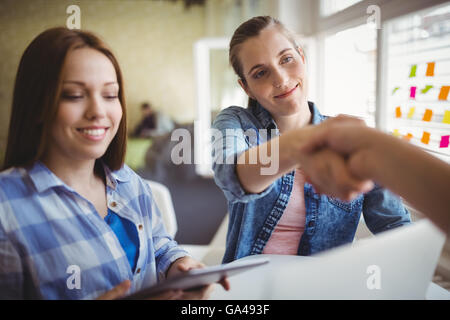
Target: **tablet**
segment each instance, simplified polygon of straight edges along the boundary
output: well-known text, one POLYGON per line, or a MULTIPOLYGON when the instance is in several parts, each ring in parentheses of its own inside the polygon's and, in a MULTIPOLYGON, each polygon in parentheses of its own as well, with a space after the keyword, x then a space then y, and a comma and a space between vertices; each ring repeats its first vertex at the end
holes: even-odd
POLYGON ((124 297, 125 300, 136 299, 146 299, 156 294, 164 292, 162 291, 177 289, 186 290, 198 288, 207 285, 218 282, 225 277, 229 277, 268 263, 270 259, 266 258, 258 258, 244 261, 235 261, 230 263, 207 267, 200 269, 194 269, 170 278, 163 282, 147 288, 130 295, 124 297))

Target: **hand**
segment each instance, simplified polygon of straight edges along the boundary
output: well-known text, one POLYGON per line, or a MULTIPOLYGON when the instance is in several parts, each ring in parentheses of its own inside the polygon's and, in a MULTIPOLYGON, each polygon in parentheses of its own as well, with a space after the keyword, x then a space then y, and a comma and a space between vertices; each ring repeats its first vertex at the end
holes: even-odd
POLYGON ((328 148, 338 153, 347 158, 347 166, 353 176, 359 179, 364 180, 371 178, 371 174, 367 172, 367 168, 373 168, 378 165, 372 162, 374 157, 372 155, 383 151, 382 145, 385 138, 382 133, 374 129, 367 127, 363 121, 354 117, 340 115, 336 117, 329 119, 317 126, 316 134, 311 135, 301 148, 301 152, 306 153, 311 153, 319 149, 328 148))
MULTIPOLYGON (((192 269, 203 268, 206 266, 204 264, 190 257, 187 256, 182 258, 178 259, 172 263, 167 272, 167 278, 169 278, 192 269)), ((209 285, 205 286, 198 289, 181 291, 181 295, 177 299, 189 300, 208 299, 214 288, 214 283, 209 285)), ((225 290, 229 291, 230 285, 228 279, 224 278, 219 282, 225 290)))
POLYGON ((357 197, 358 194, 370 191, 373 187, 373 183, 369 180, 360 180, 351 175, 347 166, 345 159, 340 155, 329 149, 322 149, 307 156, 302 156, 301 168, 305 175, 306 181, 312 184, 317 193, 323 193, 340 199, 345 201, 349 201, 357 197))
MULTIPOLYGON (((300 159, 301 167, 306 177, 306 181, 312 184, 316 192, 325 194, 339 198, 346 201, 350 201, 360 193, 367 192, 373 188, 373 183, 369 180, 360 178, 352 172, 347 160, 348 152, 341 147, 336 149, 330 148, 328 141, 335 133, 333 129, 337 122, 341 127, 344 123, 354 126, 365 127, 364 122, 356 118, 345 116, 340 116, 328 120, 316 126, 309 126, 301 129, 302 142, 299 148, 299 153, 298 158, 300 159)), ((345 149, 347 139, 342 141, 345 149)))

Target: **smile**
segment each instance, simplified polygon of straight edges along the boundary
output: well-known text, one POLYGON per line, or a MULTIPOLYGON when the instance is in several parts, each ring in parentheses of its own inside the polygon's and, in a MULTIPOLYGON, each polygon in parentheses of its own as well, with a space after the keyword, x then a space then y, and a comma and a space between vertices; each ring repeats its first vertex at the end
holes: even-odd
POLYGON ((106 131, 109 129, 106 127, 97 127, 95 128, 78 128, 77 131, 81 133, 82 136, 87 139, 93 141, 97 141, 101 140, 105 137, 106 131))
POLYGON ((299 86, 299 84, 297 84, 294 88, 280 95, 275 96, 274 98, 278 99, 282 98, 285 98, 291 95, 299 86))

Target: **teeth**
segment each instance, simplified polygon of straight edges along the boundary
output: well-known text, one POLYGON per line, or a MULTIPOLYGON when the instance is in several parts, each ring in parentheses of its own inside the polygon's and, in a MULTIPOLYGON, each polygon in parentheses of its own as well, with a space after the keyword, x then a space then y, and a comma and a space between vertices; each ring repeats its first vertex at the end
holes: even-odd
POLYGON ((81 132, 88 135, 95 136, 99 136, 104 134, 105 133, 105 129, 81 129, 81 132))

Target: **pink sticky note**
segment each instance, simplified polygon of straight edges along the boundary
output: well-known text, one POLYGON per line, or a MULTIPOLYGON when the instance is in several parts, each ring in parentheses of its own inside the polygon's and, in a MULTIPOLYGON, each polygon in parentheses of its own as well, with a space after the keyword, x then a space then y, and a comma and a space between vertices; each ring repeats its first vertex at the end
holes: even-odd
POLYGON ((418 87, 413 86, 415 87, 410 87, 410 98, 414 99, 416 94, 416 88, 418 87))
POLYGON ((445 135, 447 136, 442 136, 441 139, 440 144, 440 148, 445 148, 449 147, 449 143, 450 135, 445 135))

